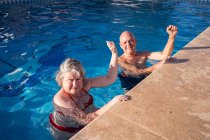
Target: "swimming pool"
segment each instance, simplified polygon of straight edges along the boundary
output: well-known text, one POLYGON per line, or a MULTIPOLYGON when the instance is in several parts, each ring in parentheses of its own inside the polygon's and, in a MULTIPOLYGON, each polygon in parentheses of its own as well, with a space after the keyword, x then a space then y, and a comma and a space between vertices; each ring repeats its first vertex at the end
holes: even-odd
MULTIPOLYGON (((155 2, 145 1, 96 0, 86 1, 80 0, 76 1, 66 0, 64 1, 60 0, 36 1, 0 4, 0 102, 0 139, 45 139, 47 140, 52 138, 47 129, 48 123, 48 116, 52 109, 52 98, 59 88, 55 82, 55 73, 60 63, 67 57, 72 57, 80 60, 84 66, 88 77, 105 74, 109 63, 110 53, 105 44, 105 40, 112 40, 117 44, 119 35, 123 30, 128 30, 134 33, 138 42, 137 50, 143 50, 158 51, 163 49, 167 39, 167 35, 165 29, 170 23, 179 26, 179 32, 176 39, 175 48, 173 53, 175 53, 210 25, 210 2, 167 1, 153 1, 155 2)), ((100 107, 116 95, 123 93, 118 79, 113 85, 105 88, 99 88, 91 90, 96 105, 100 107)), ((119 55, 122 51, 118 46, 119 55)))

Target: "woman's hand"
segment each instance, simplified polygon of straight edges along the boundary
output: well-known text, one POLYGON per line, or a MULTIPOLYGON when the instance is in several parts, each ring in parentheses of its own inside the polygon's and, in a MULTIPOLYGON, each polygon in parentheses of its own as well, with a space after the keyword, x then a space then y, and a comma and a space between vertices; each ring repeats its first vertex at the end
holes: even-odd
POLYGON ((117 53, 117 51, 115 43, 112 41, 106 41, 107 45, 112 53, 117 53))

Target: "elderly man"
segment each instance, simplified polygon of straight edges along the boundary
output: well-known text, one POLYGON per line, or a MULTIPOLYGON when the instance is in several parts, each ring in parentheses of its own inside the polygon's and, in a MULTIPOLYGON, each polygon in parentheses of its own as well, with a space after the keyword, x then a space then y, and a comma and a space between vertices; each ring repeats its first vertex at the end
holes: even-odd
POLYGON ((155 52, 141 51, 143 52, 136 51, 136 40, 134 36, 131 32, 125 31, 121 33, 120 38, 120 45, 124 52, 118 59, 118 62, 122 70, 122 72, 118 75, 121 81, 121 86, 127 90, 129 90, 132 88, 142 80, 149 74, 161 66, 165 61, 171 54, 173 50, 175 38, 178 31, 177 27, 172 25, 169 25, 166 30, 168 34, 169 35, 168 40, 164 49, 162 52, 155 52), (155 64, 150 67, 147 67, 146 64, 147 59, 161 60, 161 61, 155 64))

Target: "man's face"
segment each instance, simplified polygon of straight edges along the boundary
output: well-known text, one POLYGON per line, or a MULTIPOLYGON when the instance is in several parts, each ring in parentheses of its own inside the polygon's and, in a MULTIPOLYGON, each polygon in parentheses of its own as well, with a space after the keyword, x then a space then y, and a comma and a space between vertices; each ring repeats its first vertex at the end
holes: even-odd
POLYGON ((123 50, 125 54, 132 55, 134 55, 136 52, 136 41, 132 34, 129 33, 129 32, 125 32, 121 34, 120 39, 120 45, 123 50))

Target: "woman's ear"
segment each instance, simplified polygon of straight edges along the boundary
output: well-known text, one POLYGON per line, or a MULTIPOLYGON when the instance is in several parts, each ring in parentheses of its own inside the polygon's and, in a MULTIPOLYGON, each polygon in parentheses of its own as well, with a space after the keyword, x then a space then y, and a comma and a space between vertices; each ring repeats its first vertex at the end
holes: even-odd
POLYGON ((83 78, 83 85, 86 81, 86 78, 83 78))
POLYGON ((63 84, 63 78, 64 78, 62 74, 61 73, 59 80, 60 85, 62 88, 63 84))

